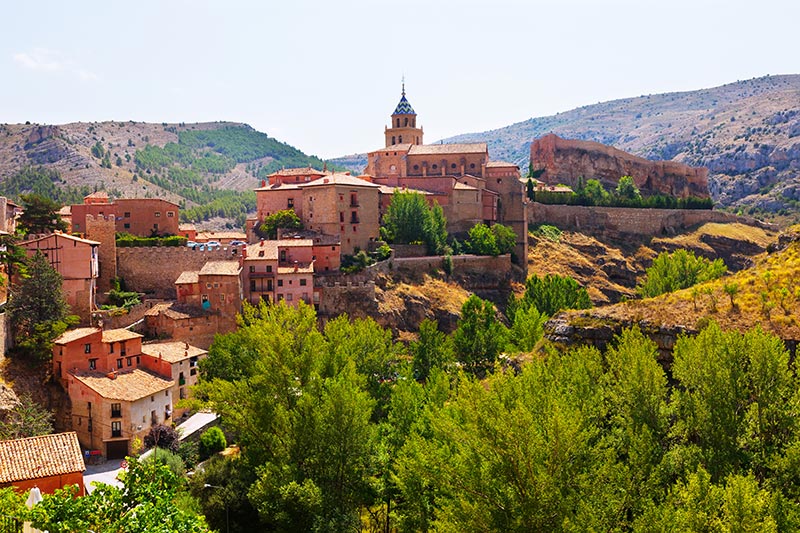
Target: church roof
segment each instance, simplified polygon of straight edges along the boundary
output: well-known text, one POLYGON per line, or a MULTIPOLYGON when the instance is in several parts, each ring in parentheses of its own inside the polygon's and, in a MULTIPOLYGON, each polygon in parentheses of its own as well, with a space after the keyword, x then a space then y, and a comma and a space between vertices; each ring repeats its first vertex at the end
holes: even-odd
POLYGON ((414 115, 416 114, 414 110, 411 105, 406 98, 404 90, 401 97, 401 98, 396 108, 393 113, 393 115, 407 114, 414 115))
POLYGON ((410 150, 408 155, 440 155, 449 154, 472 153, 487 153, 487 143, 459 143, 457 144, 443 144, 421 145, 413 145, 410 150))

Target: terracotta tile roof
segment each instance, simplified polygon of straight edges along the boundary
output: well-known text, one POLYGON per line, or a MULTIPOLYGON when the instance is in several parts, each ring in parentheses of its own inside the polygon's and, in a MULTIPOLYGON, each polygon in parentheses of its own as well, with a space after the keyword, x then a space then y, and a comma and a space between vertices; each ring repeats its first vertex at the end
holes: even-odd
POLYGON ((274 184, 268 185, 254 189, 256 191, 264 191, 287 190, 299 190, 299 184, 295 183, 283 183, 279 184, 274 184))
POLYGON ((344 173, 337 173, 322 177, 310 182, 296 185, 300 188, 331 185, 339 185, 377 188, 378 185, 360 178, 355 177, 344 173))
POLYGON ((203 316, 207 316, 208 312, 198 307, 185 304, 178 304, 174 302, 165 302, 154 305, 152 308, 145 312, 145 316, 158 316, 161 314, 171 319, 177 320, 203 316))
POLYGON ((0 441, 0 484, 10 483, 84 471, 85 467, 79 443, 75 432, 63 433, 11 440, 0 441))
POLYGON ((370 154, 378 154, 381 152, 395 152, 393 151, 402 152, 408 152, 414 144, 408 143, 403 143, 401 144, 397 144, 393 145, 370 152, 370 154))
POLYGON ((74 375, 76 379, 106 399, 126 401, 135 401, 155 394, 170 388, 176 383, 149 371, 138 368, 130 371, 117 372, 115 378, 108 377, 106 373, 90 372, 81 372, 74 375))
POLYGON ((68 344, 76 340, 83 338, 101 331, 100 328, 88 327, 84 327, 67 331, 52 342, 59 345, 68 344))
POLYGON ((130 331, 129 330, 120 328, 118 329, 104 330, 102 336, 102 341, 108 343, 112 342, 116 342, 134 339, 143 337, 141 334, 130 331))
POLYGON ((183 271, 180 275, 175 282, 175 284, 191 284, 198 283, 199 279, 199 271, 183 271))
POLYGON ((184 342, 163 342, 159 343, 153 343, 142 345, 142 353, 154 357, 159 358, 159 356, 168 362, 172 363, 187 359, 192 357, 196 357, 206 355, 207 351, 194 346, 189 345, 184 342))
POLYGON ((239 261, 210 261, 205 263, 199 272, 199 275, 223 275, 238 276, 240 270, 239 261))
POLYGON ((485 164, 487 168, 496 167, 513 167, 520 168, 516 164, 508 162, 502 161, 491 161, 485 164))
POLYGON ((298 247, 313 247, 314 241, 309 238, 300 238, 298 239, 265 240, 254 244, 248 245, 247 256, 244 261, 263 260, 277 260, 279 248, 298 247), (263 255, 259 254, 263 251, 263 255))
POLYGON ((288 267, 278 267, 278 274, 306 273, 314 273, 313 262, 308 264, 298 265, 296 271, 294 266, 288 267))
POLYGON ((456 182, 453 187, 454 189, 465 190, 478 190, 478 188, 460 182, 456 182))
POLYGON ((30 244, 55 237, 56 243, 61 239, 64 239, 74 241, 91 245, 100 245, 101 243, 97 241, 94 241, 77 237, 63 233, 57 232, 52 234, 46 235, 20 243, 21 246, 26 247, 30 244))
POLYGON ((434 155, 447 154, 470 153, 488 153, 487 143, 464 143, 462 144, 443 144, 421 145, 413 145, 409 151, 409 155, 434 155))
POLYGON ((180 223, 178 227, 180 231, 183 231, 196 230, 196 228, 195 224, 189 223, 180 223))
POLYGON ((106 201, 109 197, 108 194, 104 191, 96 191, 84 197, 84 199, 91 198, 106 199, 106 201))
POLYGON ((304 167, 302 168, 292 168, 284 169, 275 172, 269 175, 269 177, 278 176, 297 176, 314 175, 323 176, 329 173, 323 171, 314 169, 310 167, 304 167))

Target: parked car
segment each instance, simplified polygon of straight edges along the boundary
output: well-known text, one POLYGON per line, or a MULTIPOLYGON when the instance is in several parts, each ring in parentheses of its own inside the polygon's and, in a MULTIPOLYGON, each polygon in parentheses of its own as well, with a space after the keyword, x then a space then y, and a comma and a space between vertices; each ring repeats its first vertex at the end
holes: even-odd
POLYGON ((193 249, 199 244, 193 241, 187 241, 186 246, 189 248, 193 249))
POLYGON ((244 246, 247 244, 243 241, 239 240, 234 240, 230 242, 230 246, 244 246))
POLYGON ((211 240, 213 241, 208 241, 206 244, 206 248, 209 250, 217 249, 221 248, 221 246, 220 242, 211 240))

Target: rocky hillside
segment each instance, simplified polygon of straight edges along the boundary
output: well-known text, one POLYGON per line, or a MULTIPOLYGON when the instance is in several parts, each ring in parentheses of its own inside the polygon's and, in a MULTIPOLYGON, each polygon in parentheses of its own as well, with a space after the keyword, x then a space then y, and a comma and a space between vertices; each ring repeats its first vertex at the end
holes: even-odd
POLYGON ((493 158, 510 160, 527 169, 530 141, 553 132, 563 138, 596 141, 648 159, 676 161, 709 168, 709 186, 713 198, 725 206, 755 207, 770 211, 793 207, 800 201, 800 75, 772 76, 737 82, 714 88, 687 92, 647 95, 591 105, 547 117, 534 118, 496 130, 453 137, 444 142, 487 142, 493 158))
POLYGON ((313 166, 321 169, 324 163, 243 124, 224 122, 189 124, 113 122, 75 123, 60 125, 0 125, 0 194, 14 197, 20 193, 32 190, 45 194, 49 192, 63 201, 72 201, 93 190, 104 189, 113 197, 162 197, 196 210, 187 215, 194 220, 220 216, 235 217, 254 205, 252 191, 267 174, 284 166, 313 166), (19 172, 28 167, 43 168, 52 184, 42 183, 41 177, 19 172))
MULTIPOLYGON (((523 170, 528 168, 531 141, 550 133, 566 138, 599 142, 651 160, 672 160, 709 169, 709 184, 712 197, 722 205, 761 209, 773 212, 797 206, 800 199, 800 75, 764 77, 701 90, 634 97, 591 105, 545 117, 532 118, 499 129, 447 138, 443 142, 487 142, 492 159, 515 161, 523 170)), ((334 160, 356 171, 364 170, 364 155, 353 155, 334 160)))

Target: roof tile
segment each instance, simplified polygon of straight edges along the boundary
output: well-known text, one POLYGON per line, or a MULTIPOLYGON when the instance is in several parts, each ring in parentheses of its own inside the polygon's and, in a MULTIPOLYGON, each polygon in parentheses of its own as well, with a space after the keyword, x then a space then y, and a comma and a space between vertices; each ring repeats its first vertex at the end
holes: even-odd
POLYGON ((79 443, 75 432, 63 433, 11 440, 0 441, 0 484, 16 482, 84 471, 85 467, 79 443))

